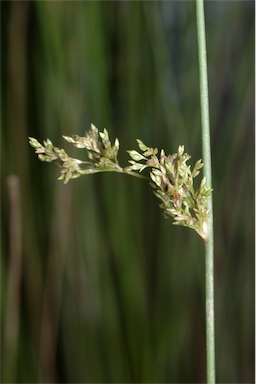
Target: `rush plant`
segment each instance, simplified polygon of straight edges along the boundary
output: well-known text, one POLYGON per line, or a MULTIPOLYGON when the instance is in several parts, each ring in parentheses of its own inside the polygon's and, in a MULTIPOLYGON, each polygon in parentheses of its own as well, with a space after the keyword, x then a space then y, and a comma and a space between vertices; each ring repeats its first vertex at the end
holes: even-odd
POLYGON ((49 138, 41 144, 37 139, 30 137, 29 141, 41 161, 48 162, 55 162, 60 168, 59 180, 68 183, 71 179, 90 174, 101 172, 112 172, 121 173, 149 180, 154 193, 159 200, 164 216, 174 220, 173 224, 188 227, 195 230, 205 243, 205 274, 206 329, 207 384, 215 384, 215 348, 214 325, 214 260, 213 237, 213 210, 212 206, 211 169, 210 134, 207 71, 204 11, 203 0, 196 0, 196 8, 198 47, 202 133, 202 139, 203 159, 205 164, 204 171, 204 177, 198 182, 194 182, 204 165, 201 159, 196 162, 193 167, 187 164, 191 157, 185 150, 183 145, 179 146, 177 152, 167 156, 163 150, 146 146, 141 140, 137 139, 139 150, 128 150, 131 159, 126 167, 122 167, 118 162, 119 140, 115 139, 114 144, 110 142, 108 131, 99 132, 95 126, 91 124, 91 129, 82 137, 76 135, 62 137, 68 142, 79 148, 86 150, 89 159, 84 161, 69 156, 64 149, 55 147, 49 138))

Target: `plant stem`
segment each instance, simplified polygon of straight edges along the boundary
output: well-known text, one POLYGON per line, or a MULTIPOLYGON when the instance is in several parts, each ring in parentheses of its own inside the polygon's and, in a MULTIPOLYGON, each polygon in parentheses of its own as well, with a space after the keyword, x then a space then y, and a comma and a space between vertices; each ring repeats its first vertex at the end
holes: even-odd
POLYGON ((3 336, 5 353, 4 354, 3 374, 4 382, 15 382, 17 370, 17 361, 19 341, 20 315, 20 298, 22 269, 22 238, 21 217, 20 194, 20 187, 19 178, 15 175, 11 175, 7 178, 10 207, 10 230, 9 247, 10 253, 9 266, 9 270, 6 301, 6 316, 5 327, 3 336))
MULTIPOLYGON (((203 0, 196 0, 197 29, 198 43, 199 70, 200 86, 201 121, 202 127, 202 147, 204 167, 204 172, 207 182, 208 187, 212 186, 211 177, 211 160, 210 137, 209 109, 208 96, 207 66, 206 53, 204 8, 203 0)), ((207 366, 207 384, 215 384, 215 349, 214 326, 214 252, 213 229, 213 214, 212 199, 211 195, 208 199, 209 218, 208 221, 208 239, 205 243, 206 283, 206 344, 207 366)))

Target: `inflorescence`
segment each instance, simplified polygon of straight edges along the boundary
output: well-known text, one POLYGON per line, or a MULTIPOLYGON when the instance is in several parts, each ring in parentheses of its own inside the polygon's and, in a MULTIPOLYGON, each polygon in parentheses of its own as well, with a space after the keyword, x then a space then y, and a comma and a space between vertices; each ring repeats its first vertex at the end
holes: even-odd
POLYGON ((54 146, 50 140, 48 139, 41 144, 34 138, 30 137, 29 140, 30 145, 35 148, 35 152, 38 156, 39 160, 47 162, 56 162, 62 170, 59 179, 67 183, 70 179, 80 177, 81 175, 90 174, 101 172, 114 172, 125 173, 133 176, 145 178, 140 173, 148 168, 152 186, 155 194, 160 201, 160 206, 166 218, 172 217, 174 220, 174 224, 188 227, 193 229, 207 242, 207 220, 209 216, 209 211, 207 207, 207 199, 212 192, 212 189, 207 187, 205 177, 201 181, 199 187, 195 190, 194 183, 194 178, 199 174, 203 164, 201 160, 197 161, 191 171, 191 165, 187 165, 187 161, 192 157, 184 152, 184 146, 178 146, 178 152, 171 155, 166 156, 164 150, 159 152, 157 148, 151 148, 146 146, 141 140, 137 139, 138 145, 141 152, 133 150, 128 151, 131 158, 129 166, 122 168, 118 162, 119 142, 117 138, 112 146, 107 130, 100 132, 92 123, 90 131, 86 132, 84 138, 77 135, 71 136, 63 136, 64 139, 78 148, 87 149, 88 161, 84 161, 70 157, 64 150, 54 146))

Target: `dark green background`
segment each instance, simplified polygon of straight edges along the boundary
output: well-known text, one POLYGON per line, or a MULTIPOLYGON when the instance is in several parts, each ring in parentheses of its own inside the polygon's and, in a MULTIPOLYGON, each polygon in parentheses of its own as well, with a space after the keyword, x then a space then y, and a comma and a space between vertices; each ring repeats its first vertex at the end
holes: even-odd
MULTIPOLYGON (((167 153, 176 152, 178 144, 184 144, 194 161, 201 157, 200 109, 195 5, 193 1, 140 2, 134 1, 62 1, 1 2, 1 18, 2 134, 1 139, 2 169, 2 243, 1 282, 2 382, 22 383, 95 383, 197 383, 205 381, 205 335, 204 246, 202 241, 192 230, 174 226, 162 217, 160 209, 148 183, 131 177, 113 174, 100 174, 73 180, 67 185, 57 181, 58 171, 54 166, 39 162, 28 144, 28 136, 37 137, 40 142, 47 137, 73 155, 84 158, 83 152, 73 148, 61 139, 61 135, 82 134, 93 123, 101 130, 107 128, 113 141, 116 136, 121 142, 120 163, 125 165, 129 159, 125 149, 135 149, 137 137, 149 145, 165 149, 167 153), (22 228, 22 262, 14 264, 14 272, 10 262, 10 208, 6 179, 11 174, 17 175, 20 181, 22 228), (10 339, 6 334, 16 321, 18 333, 10 339), (9 303, 9 288, 17 285, 14 301, 9 303), (13 302, 14 318, 7 311, 13 302)), ((210 1, 205 3, 211 125, 215 248, 216 367, 218 383, 252 383, 254 379, 254 87, 254 1, 210 1)))

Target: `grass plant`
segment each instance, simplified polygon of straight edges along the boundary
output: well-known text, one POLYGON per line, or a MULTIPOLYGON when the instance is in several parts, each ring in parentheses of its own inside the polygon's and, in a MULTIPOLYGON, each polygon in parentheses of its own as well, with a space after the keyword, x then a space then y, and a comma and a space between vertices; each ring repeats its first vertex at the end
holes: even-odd
POLYGON ((63 136, 65 140, 77 147, 87 150, 89 161, 84 161, 68 156, 65 150, 53 146, 51 140, 47 139, 42 146, 35 138, 29 137, 30 145, 36 149, 39 160, 49 162, 56 161, 62 171, 59 179, 66 183, 72 178, 76 178, 82 175, 104 172, 112 172, 125 173, 141 178, 141 172, 147 168, 151 169, 150 176, 155 195, 161 200, 160 206, 163 210, 166 217, 174 217, 174 224, 186 226, 194 229, 201 236, 205 243, 205 260, 206 272, 205 276, 206 296, 206 338, 207 372, 207 384, 215 384, 215 348, 214 325, 214 253, 212 192, 210 126, 208 92, 206 43, 205 38, 204 0, 196 0, 199 70, 202 135, 202 147, 205 164, 204 176, 199 188, 195 190, 193 180, 199 173, 204 164, 199 159, 192 172, 186 163, 190 156, 184 152, 184 146, 179 146, 177 154, 166 156, 163 149, 159 158, 157 157, 158 149, 147 147, 141 140, 137 139, 141 154, 135 150, 128 151, 131 158, 129 166, 122 168, 118 162, 119 141, 117 138, 112 146, 110 141, 108 131, 99 132, 95 126, 91 125, 91 130, 82 137, 76 135, 72 136, 63 136), (206 188, 206 179, 210 186, 206 188))
MULTIPOLYGON (((97 127, 108 127, 110 137, 118 137, 123 148, 133 148, 136 138, 174 154, 182 142, 194 160, 201 158, 201 143, 195 3, 183 1, 133 2, 1 2, 1 154, 2 158, 1 229, 1 315, 3 334, 12 322, 8 312, 8 283, 12 278, 9 243, 10 207, 6 182, 9 175, 17 175, 20 182, 22 249, 19 319, 15 347, 17 359, 12 370, 12 382, 123 383, 205 382, 205 355, 204 264, 199 255, 204 255, 204 242, 190 230, 183 227, 172 227, 171 220, 164 220, 147 182, 132 176, 107 172, 71 181, 64 186, 57 179, 61 168, 53 166, 50 172, 42 161, 35 161, 26 137, 51 138, 57 147, 62 146, 60 138, 64 135, 71 137, 74 132, 82 136, 92 120, 97 127)), ((215 251, 216 369, 218 381, 248 383, 254 380, 254 214, 254 3, 249 1, 234 2, 206 2, 208 73, 211 110, 214 220, 216 224, 214 237, 215 251)), ((8 381, 6 362, 13 362, 13 356, 6 347, 3 335, 2 383, 8 381)), ((127 165, 129 154, 120 150, 119 157, 120 164, 127 165)), ((70 157, 78 156, 78 149, 65 143, 70 157)), ((85 151, 81 150, 81 160, 86 161, 85 151)), ((148 176, 150 169, 145 169, 140 175, 148 176)), ((195 181, 196 189, 200 183, 200 174, 195 181)))

